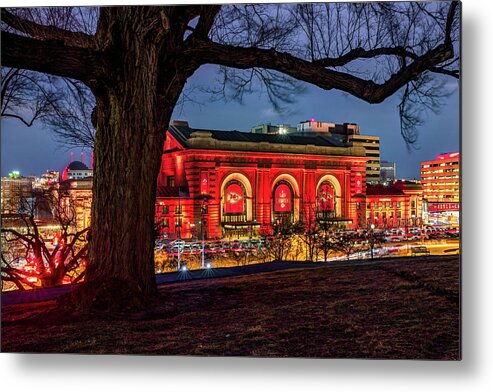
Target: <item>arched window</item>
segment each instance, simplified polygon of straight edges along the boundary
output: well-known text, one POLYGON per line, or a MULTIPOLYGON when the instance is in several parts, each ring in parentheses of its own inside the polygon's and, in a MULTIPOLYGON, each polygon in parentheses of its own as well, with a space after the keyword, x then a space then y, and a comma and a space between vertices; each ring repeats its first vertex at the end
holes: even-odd
POLYGON ((294 209, 294 193, 292 188, 290 184, 286 181, 281 181, 277 183, 274 189, 273 206, 274 213, 292 213, 294 209))
POLYGON ((246 191, 244 185, 240 182, 236 180, 233 180, 228 183, 224 189, 223 202, 223 211, 224 215, 246 215, 246 191))
POLYGON ((335 193, 334 188, 330 182, 325 181, 320 184, 317 193, 317 207, 318 211, 335 211, 335 193))

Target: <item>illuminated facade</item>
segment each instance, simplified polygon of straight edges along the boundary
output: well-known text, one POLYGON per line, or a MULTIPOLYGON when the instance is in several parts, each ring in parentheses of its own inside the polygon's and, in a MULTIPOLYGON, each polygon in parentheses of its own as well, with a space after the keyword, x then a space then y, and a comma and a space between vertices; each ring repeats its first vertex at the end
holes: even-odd
POLYGON ((33 188, 39 190, 48 190, 55 186, 59 179, 60 175, 61 174, 57 171, 47 171, 40 176, 35 178, 35 180, 33 183, 33 188))
POLYGON ((421 226, 423 222, 423 188, 419 183, 407 181, 397 181, 389 186, 378 185, 368 186, 366 192, 366 222, 367 226, 374 224, 376 228, 403 228, 415 226, 421 226))
POLYGON ((68 216, 75 213, 75 224, 78 231, 90 226, 91 218, 92 190, 93 180, 92 176, 87 178, 77 179, 72 179, 59 182, 54 189, 54 191, 60 199, 61 206, 65 209, 65 214, 68 216))
MULTIPOLYGON (((36 220, 36 225, 41 232, 45 232, 55 229, 57 226, 53 220, 52 209, 49 200, 46 196, 46 192, 51 192, 51 188, 43 181, 38 184, 38 179, 33 176, 27 177, 23 177, 17 172, 13 172, 7 177, 2 177, 1 190, 2 194, 1 203, 2 227, 23 231, 27 231, 29 220, 25 218, 32 216, 36 220)), ((45 173, 47 177, 52 178, 56 172, 45 173)))
POLYGON ((191 129, 186 122, 175 121, 169 127, 163 151, 161 169, 158 179, 156 210, 156 223, 161 233, 168 238, 215 238, 256 236, 271 232, 273 227, 281 222, 314 219, 315 215, 322 210, 330 213, 334 220, 352 228, 362 226, 364 219, 366 159, 364 149, 342 143, 329 135, 270 134, 191 129))
POLYGON ((32 197, 32 189, 34 178, 33 176, 27 177, 23 177, 17 172, 13 172, 7 177, 1 177, 1 214, 16 214, 20 212, 23 200, 32 197))
POLYGON ((437 155, 435 160, 421 162, 421 180, 424 190, 424 197, 427 203, 426 210, 426 215, 427 223, 441 225, 446 225, 459 226, 460 196, 460 155, 458 152, 437 155))

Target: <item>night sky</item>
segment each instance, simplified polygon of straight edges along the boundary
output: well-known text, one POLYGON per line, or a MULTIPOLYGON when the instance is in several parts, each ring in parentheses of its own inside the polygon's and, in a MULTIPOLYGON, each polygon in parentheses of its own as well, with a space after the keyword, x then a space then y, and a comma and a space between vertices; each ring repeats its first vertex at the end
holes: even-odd
MULTIPOLYGON (((339 91, 325 91, 317 87, 307 85, 306 91, 299 96, 296 103, 287 105, 284 114, 276 113, 265 94, 253 93, 245 99, 242 104, 235 102, 214 102, 208 93, 194 91, 192 95, 193 102, 187 101, 175 109, 173 119, 188 120, 192 128, 249 131, 252 126, 268 122, 275 124, 290 124, 294 126, 301 121, 313 118, 317 121, 341 123, 348 122, 360 124, 362 134, 379 136, 381 141, 381 159, 397 163, 397 178, 419 178, 419 165, 421 161, 434 159, 439 153, 459 151, 459 91, 458 82, 451 77, 446 87, 453 92, 446 100, 440 114, 429 113, 424 124, 419 130, 419 138, 416 146, 409 151, 400 133, 398 107, 399 100, 397 95, 389 98, 382 104, 372 105, 339 91)), ((74 151, 74 159, 80 159, 80 150, 67 148, 53 138, 50 132, 44 129, 39 125, 28 128, 18 121, 2 120, 1 135, 1 175, 5 177, 11 170, 18 170, 24 175, 39 174, 47 170, 61 170, 70 161, 70 151, 74 151)), ((188 86, 213 86, 216 77, 215 66, 209 65, 199 69, 188 82, 188 86)), ((86 163, 89 163, 90 154, 86 153, 86 163)))

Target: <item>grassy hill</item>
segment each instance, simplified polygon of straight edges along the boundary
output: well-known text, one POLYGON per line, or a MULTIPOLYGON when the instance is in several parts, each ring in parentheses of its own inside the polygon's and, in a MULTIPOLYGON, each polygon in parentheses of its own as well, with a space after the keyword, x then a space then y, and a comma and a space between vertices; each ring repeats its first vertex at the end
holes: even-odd
POLYGON ((459 305, 460 267, 458 256, 427 258, 412 258, 408 260, 359 266, 330 266, 314 269, 298 269, 244 276, 167 284, 160 288, 160 298, 148 312, 110 319, 65 316, 56 313, 56 301, 6 306, 2 310, 2 352, 25 352, 136 353, 140 354, 287 357, 460 359, 460 309, 459 305))

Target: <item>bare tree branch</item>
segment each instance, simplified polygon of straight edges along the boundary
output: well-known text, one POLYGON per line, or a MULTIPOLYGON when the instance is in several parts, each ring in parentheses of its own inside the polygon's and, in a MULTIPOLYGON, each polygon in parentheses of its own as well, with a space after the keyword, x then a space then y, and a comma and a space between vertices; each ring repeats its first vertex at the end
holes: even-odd
POLYGON ((75 32, 60 28, 53 25, 46 26, 27 19, 22 18, 10 12, 5 8, 1 10, 1 20, 12 28, 35 39, 42 40, 51 40, 62 41, 65 45, 72 46, 89 47, 93 45, 94 36, 80 32, 75 32))
POLYGON ((59 41, 38 40, 20 36, 9 32, 1 31, 2 47, 2 65, 8 67, 28 69, 49 74, 81 80, 89 85, 94 84, 100 75, 98 73, 102 55, 96 55, 95 51, 85 48, 68 46, 59 41), (51 56, 45 56, 48 51, 51 56))
POLYGON ((199 18, 198 22, 195 28, 192 28, 193 34, 194 36, 198 36, 207 37, 214 23, 216 17, 221 7, 220 5, 215 5, 211 6, 200 6, 197 12, 197 15, 199 18))
POLYGON ((402 47, 383 47, 367 50, 361 47, 353 49, 341 56, 330 58, 326 58, 313 61, 313 64, 319 65, 323 67, 341 67, 355 60, 373 58, 380 56, 391 56, 408 57, 415 60, 419 57, 416 54, 402 47))
POLYGON ((1 118, 13 118, 22 122, 27 126, 31 126, 38 120, 55 134, 59 142, 65 146, 85 147, 93 148, 95 131, 91 121, 91 115, 96 103, 93 95, 89 89, 79 81, 66 78, 60 78, 27 70, 3 67, 2 72, 1 97, 1 118))
POLYGON ((66 276, 81 272, 82 264, 87 258, 88 245, 86 236, 90 228, 77 229, 75 219, 76 215, 75 206, 69 195, 47 192, 33 192, 30 198, 22 198, 19 219, 23 228, 27 228, 27 234, 14 227, 2 227, 1 231, 2 241, 2 277, 6 277, 20 288, 26 286, 32 287, 39 286, 46 287, 61 284, 66 276), (41 208, 53 211, 54 224, 59 226, 59 231, 56 235, 57 240, 50 251, 46 243, 52 235, 44 229, 40 228, 35 217, 41 208), (24 268, 20 263, 14 264, 14 260, 21 260, 28 264, 29 269, 24 268), (26 250, 23 256, 19 251, 19 246, 26 250), (4 244, 11 244, 10 248, 4 244), (31 282, 29 278, 35 279, 31 282))
POLYGON ((393 75, 384 83, 378 84, 370 80, 365 80, 347 73, 331 70, 285 53, 251 47, 243 48, 219 44, 209 41, 195 39, 192 52, 200 57, 204 64, 211 63, 243 69, 258 67, 279 71, 284 73, 296 79, 311 83, 327 90, 336 89, 349 93, 370 103, 379 103, 393 94, 424 71, 449 59, 453 56, 453 49, 442 45, 419 57, 412 63, 393 75))

